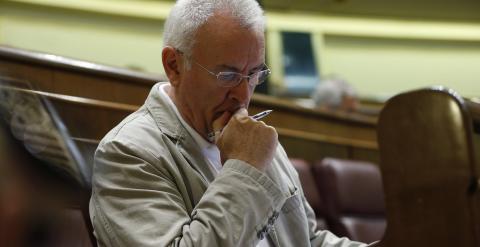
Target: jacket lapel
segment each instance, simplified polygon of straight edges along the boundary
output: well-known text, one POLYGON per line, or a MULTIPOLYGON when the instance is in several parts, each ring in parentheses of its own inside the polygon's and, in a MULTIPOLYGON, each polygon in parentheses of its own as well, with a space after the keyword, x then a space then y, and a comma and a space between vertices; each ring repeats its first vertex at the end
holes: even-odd
POLYGON ((173 141, 175 142, 179 151, 194 170, 198 172, 203 179, 206 187, 215 179, 215 171, 207 162, 201 151, 195 141, 188 133, 178 118, 177 115, 167 102, 162 98, 159 91, 160 87, 163 83, 157 83, 152 88, 146 101, 146 105, 148 110, 153 117, 159 129, 173 141))

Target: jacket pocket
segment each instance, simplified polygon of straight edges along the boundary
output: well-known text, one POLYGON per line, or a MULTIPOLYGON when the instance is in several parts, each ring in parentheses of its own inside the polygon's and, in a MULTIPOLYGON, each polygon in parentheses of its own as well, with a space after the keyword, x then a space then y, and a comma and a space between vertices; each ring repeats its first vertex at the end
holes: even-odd
POLYGON ((291 196, 287 198, 281 210, 282 213, 284 214, 288 214, 294 211, 302 208, 302 199, 300 193, 299 194, 297 189, 296 187, 294 191, 293 191, 291 196))

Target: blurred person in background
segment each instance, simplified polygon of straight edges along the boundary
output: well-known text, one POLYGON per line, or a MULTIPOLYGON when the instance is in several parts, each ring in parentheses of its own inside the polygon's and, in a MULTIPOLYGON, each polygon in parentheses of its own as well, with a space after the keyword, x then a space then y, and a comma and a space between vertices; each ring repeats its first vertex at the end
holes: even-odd
POLYGON ((322 80, 318 83, 314 91, 311 96, 313 100, 316 107, 321 109, 332 110, 338 110, 352 112, 357 110, 359 102, 358 102, 356 90, 345 80, 334 77, 330 77, 322 80))

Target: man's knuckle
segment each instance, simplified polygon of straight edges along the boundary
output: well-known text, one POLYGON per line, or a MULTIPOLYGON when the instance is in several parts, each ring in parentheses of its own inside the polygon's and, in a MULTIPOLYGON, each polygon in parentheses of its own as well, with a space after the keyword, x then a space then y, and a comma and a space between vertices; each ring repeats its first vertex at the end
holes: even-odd
POLYGON ((271 133, 277 133, 276 129, 275 128, 271 126, 267 126, 267 128, 270 132, 271 133))

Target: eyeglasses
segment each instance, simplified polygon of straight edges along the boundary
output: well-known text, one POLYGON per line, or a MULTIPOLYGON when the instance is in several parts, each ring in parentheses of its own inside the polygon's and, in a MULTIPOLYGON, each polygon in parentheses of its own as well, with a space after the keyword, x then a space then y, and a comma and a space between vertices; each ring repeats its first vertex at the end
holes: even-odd
POLYGON ((242 79, 247 79, 249 85, 253 87, 258 85, 264 82, 270 73, 271 75, 271 71, 265 64, 265 69, 261 70, 250 75, 244 75, 240 73, 227 71, 228 72, 223 72, 215 73, 209 70, 197 62, 195 60, 194 62, 210 74, 216 77, 219 85, 223 87, 234 87, 241 83, 242 79))
MULTIPOLYGON (((253 87, 258 85, 264 82, 271 73, 271 71, 265 64, 264 69, 254 73, 246 76, 240 73, 228 71, 224 72, 215 73, 211 71, 199 63, 192 59, 195 64, 199 66, 210 74, 216 77, 219 85, 223 87, 234 87, 238 85, 244 78, 248 80, 249 85, 253 87)), ((182 51, 176 48, 176 51, 183 55, 182 51)))

